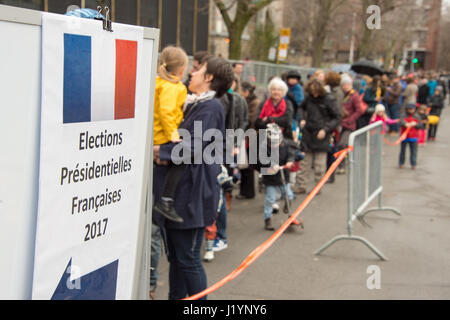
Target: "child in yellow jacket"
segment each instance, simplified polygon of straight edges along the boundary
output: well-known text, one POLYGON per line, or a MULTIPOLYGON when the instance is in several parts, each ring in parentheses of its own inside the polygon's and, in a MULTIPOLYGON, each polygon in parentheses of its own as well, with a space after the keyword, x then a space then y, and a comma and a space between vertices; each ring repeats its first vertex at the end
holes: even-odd
MULTIPOLYGON (((171 142, 176 143, 181 141, 178 131, 178 127, 183 119, 183 108, 187 95, 187 90, 185 86, 181 81, 183 79, 188 63, 188 58, 184 50, 178 47, 168 46, 161 52, 159 60, 158 75, 156 79, 155 92, 154 115, 154 130, 153 134, 154 140, 154 145, 159 145, 171 142)), ((176 213, 173 205, 176 188, 183 172, 184 166, 171 164, 165 180, 164 189, 161 200, 155 204, 155 210, 170 220, 182 223, 183 219, 176 213)))

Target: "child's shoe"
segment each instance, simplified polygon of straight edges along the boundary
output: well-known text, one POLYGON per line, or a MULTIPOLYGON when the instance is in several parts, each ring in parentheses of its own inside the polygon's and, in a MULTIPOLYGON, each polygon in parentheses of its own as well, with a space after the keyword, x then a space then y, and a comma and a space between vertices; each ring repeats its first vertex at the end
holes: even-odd
POLYGON ((213 253, 214 252, 218 252, 221 251, 225 249, 227 249, 228 245, 227 244, 227 240, 223 239, 216 239, 215 241, 214 239, 214 244, 212 248, 213 253))
POLYGON ((206 240, 205 245, 205 249, 206 251, 203 259, 205 260, 203 261, 209 262, 213 260, 214 258, 214 253, 213 248, 215 241, 216 240, 206 240))
POLYGON ((169 198, 163 199, 161 198, 155 205, 155 210, 163 216, 168 219, 175 222, 182 223, 184 222, 183 218, 178 215, 175 210, 174 205, 174 200, 173 200, 169 198))
POLYGON ((212 250, 208 250, 207 252, 206 250, 203 260, 207 262, 211 262, 214 258, 214 251, 212 250))
POLYGON ((266 219, 265 220, 265 229, 271 231, 272 231, 276 229, 272 226, 271 219, 272 218, 268 218, 266 219))

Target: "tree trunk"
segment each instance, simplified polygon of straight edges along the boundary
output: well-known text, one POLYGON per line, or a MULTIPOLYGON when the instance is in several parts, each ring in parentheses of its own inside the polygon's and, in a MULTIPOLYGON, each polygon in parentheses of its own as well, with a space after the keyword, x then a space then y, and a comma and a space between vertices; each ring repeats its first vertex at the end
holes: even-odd
POLYGON ((243 31, 236 28, 232 28, 234 29, 229 30, 229 41, 230 39, 229 46, 229 59, 236 60, 240 60, 241 58, 241 52, 242 48, 241 43, 241 39, 243 31))
POLYGON ((312 65, 313 68, 320 68, 322 63, 323 57, 323 49, 325 41, 325 36, 323 35, 319 35, 314 38, 313 44, 312 65))
POLYGON ((388 47, 388 48, 385 53, 384 60, 384 68, 385 70, 389 70, 389 67, 392 59, 395 46, 396 42, 395 40, 392 40, 388 47))

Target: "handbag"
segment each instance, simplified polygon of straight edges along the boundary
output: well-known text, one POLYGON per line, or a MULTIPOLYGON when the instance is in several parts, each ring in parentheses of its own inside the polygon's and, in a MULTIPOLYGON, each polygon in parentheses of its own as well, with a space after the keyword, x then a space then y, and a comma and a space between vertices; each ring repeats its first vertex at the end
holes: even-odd
POLYGON ((241 144, 239 148, 239 152, 237 156, 237 165, 238 169, 247 169, 249 166, 246 147, 246 142, 244 139, 241 144))

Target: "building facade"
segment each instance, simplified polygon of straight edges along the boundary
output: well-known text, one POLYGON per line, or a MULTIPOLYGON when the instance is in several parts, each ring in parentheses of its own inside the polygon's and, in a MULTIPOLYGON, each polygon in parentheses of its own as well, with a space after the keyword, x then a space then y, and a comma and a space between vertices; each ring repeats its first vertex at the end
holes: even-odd
MULTIPOLYGON (((209 0, 106 0, 106 5, 110 8, 111 20, 115 22, 157 28, 161 29, 160 40, 161 49, 170 44, 183 47, 190 56, 197 51, 207 50, 208 46, 209 14, 209 0)), ((66 13, 69 8, 90 8, 96 10, 97 6, 97 0, 0 0, 0 4, 8 5, 37 10, 61 14, 66 13)))

